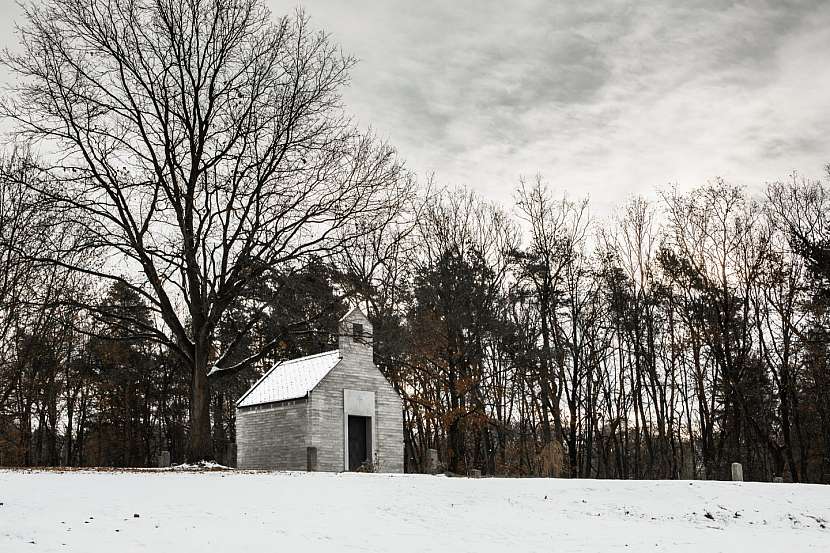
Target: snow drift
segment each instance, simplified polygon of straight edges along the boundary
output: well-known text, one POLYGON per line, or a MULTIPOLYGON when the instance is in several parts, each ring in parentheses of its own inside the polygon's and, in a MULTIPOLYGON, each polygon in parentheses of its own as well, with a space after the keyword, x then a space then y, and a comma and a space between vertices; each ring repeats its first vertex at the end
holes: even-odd
POLYGON ((350 552, 355 551, 435 552, 544 551, 583 552, 644 551, 703 552, 830 551, 830 487, 807 485, 681 481, 619 481, 532 479, 464 479, 403 475, 210 472, 66 472, 0 471, 0 552, 129 552, 290 551, 350 552))

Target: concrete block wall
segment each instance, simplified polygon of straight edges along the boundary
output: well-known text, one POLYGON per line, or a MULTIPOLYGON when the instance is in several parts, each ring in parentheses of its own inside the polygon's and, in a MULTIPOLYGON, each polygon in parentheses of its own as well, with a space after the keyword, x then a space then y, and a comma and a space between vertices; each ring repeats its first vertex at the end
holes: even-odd
POLYGON ((401 399, 377 368, 373 365, 367 365, 352 358, 344 357, 311 394, 312 445, 318 448, 318 468, 322 471, 343 471, 345 466, 344 451, 345 436, 343 402, 343 389, 375 391, 375 411, 372 441, 376 451, 376 472, 403 473, 403 436, 401 399))
POLYGON ((356 311, 341 322, 339 345, 342 358, 338 364, 310 394, 311 441, 318 451, 318 468, 322 471, 343 471, 345 467, 344 452, 345 435, 344 420, 344 389, 375 392, 375 411, 372 440, 376 452, 375 470, 380 472, 403 473, 403 439, 402 401, 391 385, 373 363, 371 339, 372 326, 362 313, 356 311), (353 339, 350 325, 356 322, 362 324, 366 335, 363 340, 353 339))
POLYGON ((282 403, 237 409, 236 423, 237 467, 243 469, 292 470, 306 470, 307 458, 307 447, 309 439, 309 413, 307 400, 303 398, 282 403))

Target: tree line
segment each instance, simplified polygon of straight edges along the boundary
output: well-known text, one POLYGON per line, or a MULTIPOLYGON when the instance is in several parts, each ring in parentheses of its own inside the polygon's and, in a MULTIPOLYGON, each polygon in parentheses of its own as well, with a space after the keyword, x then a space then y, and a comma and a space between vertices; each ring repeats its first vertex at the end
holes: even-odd
POLYGON ((209 459, 234 464, 234 400, 277 361, 336 348, 337 321, 350 305, 363 305, 374 326, 375 362, 403 398, 406 470, 424 471, 428 449, 437 449, 447 470, 458 473, 614 478, 725 478, 731 462, 741 461, 748 479, 830 482, 830 371, 826 368, 827 280, 830 276, 827 182, 795 176, 752 190, 717 180, 688 191, 666 188, 650 200, 633 196, 608 217, 593 216, 588 199, 571 199, 539 177, 516 184, 512 205, 494 205, 468 189, 418 182, 391 146, 352 123, 341 100, 353 62, 301 12, 275 20, 258 0, 45 0, 26 5, 19 50, 0 59, 16 78, 0 105, 0 115, 15 128, 0 165, 0 465, 148 466, 163 449, 176 461, 209 459))

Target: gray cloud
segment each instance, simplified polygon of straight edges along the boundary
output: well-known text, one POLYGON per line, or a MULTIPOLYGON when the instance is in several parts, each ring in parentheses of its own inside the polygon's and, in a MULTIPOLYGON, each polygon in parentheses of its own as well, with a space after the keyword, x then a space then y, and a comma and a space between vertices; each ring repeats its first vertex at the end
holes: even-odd
POLYGON ((823 161, 819 138, 828 121, 829 94, 821 54, 830 44, 826 29, 830 14, 820 2, 664 2, 640 3, 610 2, 590 7, 567 3, 533 2, 512 3, 509 10, 494 2, 412 3, 357 3, 360 19, 340 20, 337 4, 310 1, 305 4, 311 15, 363 59, 348 97, 358 116, 390 136, 418 171, 436 170, 444 182, 471 184, 499 198, 507 198, 520 173, 544 172, 554 185, 612 203, 628 192, 642 192, 672 180, 688 187, 720 174, 749 184, 786 173, 795 166, 814 171, 823 161), (798 83, 813 77, 813 92, 798 83))
MULTIPOLYGON (((370 126, 397 145, 411 167, 423 175, 435 170, 442 184, 470 184, 495 199, 508 200, 520 174, 542 173, 555 186, 575 195, 590 195, 600 209, 611 206, 630 193, 647 193, 671 181, 688 188, 718 175, 751 186, 796 170, 816 175, 830 158, 830 4, 825 0, 665 0, 584 2, 571 1, 421 0, 303 0, 313 24, 331 33, 344 49, 360 58, 345 100, 361 125, 370 126)), ((13 47, 12 22, 17 10, 9 0, 0 0, 5 17, 0 22, 2 44, 13 47)), ((296 9, 296 0, 266 0, 277 15, 296 9)))

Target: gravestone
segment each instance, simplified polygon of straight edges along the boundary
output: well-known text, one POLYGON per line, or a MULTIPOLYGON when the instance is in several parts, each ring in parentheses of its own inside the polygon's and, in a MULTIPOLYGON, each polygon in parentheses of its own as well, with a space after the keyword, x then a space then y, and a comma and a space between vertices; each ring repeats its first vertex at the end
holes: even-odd
POLYGON ((743 477, 742 466, 740 463, 732 463, 731 468, 732 481, 743 481, 743 477))
POLYGON ((426 472, 430 474, 435 474, 438 470, 438 453, 437 449, 427 449, 426 456, 426 472))
POLYGON ((481 474, 481 470, 477 469, 472 469, 470 472, 470 477, 473 478, 481 478, 482 472, 481 474))
POLYGON ((775 476, 773 479, 773 483, 783 483, 784 481, 783 477, 781 476, 775 476))
POLYGON ((170 466, 171 462, 170 452, 167 450, 163 450, 159 453, 158 460, 158 468, 166 468, 170 466))

